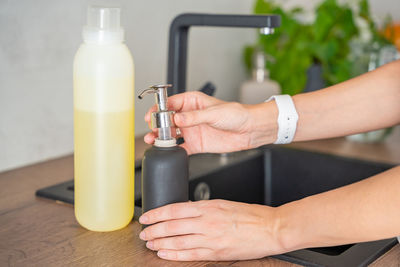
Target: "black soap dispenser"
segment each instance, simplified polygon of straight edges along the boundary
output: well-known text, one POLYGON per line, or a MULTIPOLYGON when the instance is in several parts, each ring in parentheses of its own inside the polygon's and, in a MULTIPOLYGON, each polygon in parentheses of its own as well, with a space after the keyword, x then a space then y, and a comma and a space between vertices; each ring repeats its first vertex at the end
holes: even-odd
POLYGON ((169 204, 188 201, 188 156, 185 150, 176 144, 176 140, 171 133, 171 129, 174 125, 172 116, 174 112, 167 109, 167 89, 172 85, 154 85, 142 92, 139 96, 139 100, 146 94, 154 93, 157 106, 157 110, 151 114, 151 129, 158 128, 158 135, 153 146, 145 152, 142 162, 142 175, 141 179, 142 199, 142 209, 143 213, 149 210, 169 204))

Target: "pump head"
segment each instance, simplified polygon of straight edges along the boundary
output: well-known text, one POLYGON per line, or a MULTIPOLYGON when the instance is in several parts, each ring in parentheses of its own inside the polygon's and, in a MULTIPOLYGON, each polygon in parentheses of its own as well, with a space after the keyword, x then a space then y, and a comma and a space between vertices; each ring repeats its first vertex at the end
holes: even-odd
POLYGON ((167 88, 173 87, 170 83, 165 85, 154 85, 144 90, 139 94, 138 98, 142 99, 144 95, 153 93, 155 96, 155 100, 157 107, 157 111, 151 113, 151 125, 152 129, 157 128, 159 133, 157 134, 159 135, 156 140, 156 146, 158 141, 174 141, 175 143, 175 138, 173 138, 171 132, 171 128, 175 126, 173 118, 174 111, 169 111, 167 108, 167 103, 168 99, 167 88))

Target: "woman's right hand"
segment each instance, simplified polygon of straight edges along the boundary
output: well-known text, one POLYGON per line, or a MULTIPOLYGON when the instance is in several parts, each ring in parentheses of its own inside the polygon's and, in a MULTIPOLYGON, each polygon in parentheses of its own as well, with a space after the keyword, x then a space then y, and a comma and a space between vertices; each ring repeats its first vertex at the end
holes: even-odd
MULTIPOLYGON (((169 97, 168 102, 168 109, 176 111, 174 118, 176 126, 180 128, 183 137, 185 141, 181 146, 190 154, 210 152, 215 153, 220 153, 229 152, 253 148, 265 144, 273 142, 276 138, 277 124, 276 125, 277 111, 275 105, 270 103, 265 103, 254 105, 245 105, 234 102, 226 102, 196 91, 179 94, 169 97)), ((154 131, 147 134, 144 139, 146 143, 152 144, 157 135, 154 131)), ((145 121, 150 124, 150 114, 157 109, 155 105, 145 114, 145 121)))

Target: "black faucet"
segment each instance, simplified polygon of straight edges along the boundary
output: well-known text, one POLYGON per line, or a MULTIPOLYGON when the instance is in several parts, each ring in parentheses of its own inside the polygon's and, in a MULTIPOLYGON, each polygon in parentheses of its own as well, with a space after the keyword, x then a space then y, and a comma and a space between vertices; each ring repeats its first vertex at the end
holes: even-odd
MULTIPOLYGON (((198 14, 188 13, 179 15, 173 20, 170 26, 169 38, 168 61, 168 66, 167 83, 174 85, 171 91, 171 94, 181 93, 185 91, 186 85, 187 46, 188 38, 188 33, 190 26, 203 26, 226 27, 260 28, 260 32, 263 34, 269 34, 273 33, 275 28, 280 26, 280 15, 232 15, 210 14, 198 14)), ((203 89, 207 91, 212 85, 208 83, 203 89)))

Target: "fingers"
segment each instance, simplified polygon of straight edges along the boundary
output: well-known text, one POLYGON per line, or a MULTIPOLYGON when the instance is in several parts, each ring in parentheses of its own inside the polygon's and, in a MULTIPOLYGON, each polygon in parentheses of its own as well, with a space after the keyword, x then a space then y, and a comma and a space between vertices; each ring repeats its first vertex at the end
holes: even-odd
POLYGON ((150 128, 151 113, 157 110, 157 106, 155 105, 153 105, 147 112, 145 115, 144 119, 149 125, 150 128))
POLYGON ((182 127, 182 128, 195 126, 206 123, 211 124, 215 122, 218 117, 216 113, 215 107, 214 109, 209 109, 190 111, 178 113, 174 115, 174 119, 175 123, 178 127, 182 127))
MULTIPOLYGON (((207 110, 208 107, 220 104, 225 102, 213 97, 206 95, 203 93, 195 91, 196 92, 188 92, 171 96, 168 100, 168 109, 175 111, 180 113, 174 115, 174 119, 175 123, 178 127, 188 127, 198 125, 204 123, 209 123, 214 122, 216 118, 215 109, 207 110)), ((157 106, 153 105, 148 111, 145 115, 145 120, 151 129, 151 113, 157 110, 157 106)))
POLYGON ((169 97, 168 102, 168 106, 173 110, 178 111, 176 112, 203 109, 216 104, 224 102, 214 97, 209 96, 201 92, 195 91, 187 92, 181 94, 177 94, 169 97))
POLYGON ((211 249, 203 248, 195 248, 197 249, 179 250, 181 251, 169 250, 162 250, 158 251, 157 255, 161 258, 163 259, 177 261, 195 261, 208 260, 215 259, 215 257, 214 253, 211 249))
POLYGON ((144 139, 145 143, 149 144, 153 144, 155 140, 156 136, 157 135, 153 132, 149 132, 151 133, 147 133, 144 137, 144 139))
MULTIPOLYGON (((194 98, 190 96, 194 93, 190 92, 186 92, 188 93, 178 94, 170 97, 169 96, 167 105, 169 110, 177 111, 177 112, 181 111, 186 102, 188 98, 194 98)), ((151 116, 150 116, 153 111, 154 113, 157 109, 157 105, 153 105, 147 112, 145 115, 145 122, 150 123, 151 116)), ((185 105, 189 106, 190 102, 195 102, 193 101, 187 101, 189 102, 185 105)))
MULTIPOLYGON (((195 91, 193 92, 186 92, 181 94, 177 94, 172 96, 168 98, 168 109, 179 112, 182 111, 188 111, 192 110, 203 109, 216 104, 222 103, 223 101, 200 92, 195 91)), ((150 114, 157 110, 157 106, 153 105, 145 115, 145 121, 150 123, 150 114)))
POLYGON ((191 218, 188 219, 172 220, 171 221, 161 222, 150 226, 144 229, 139 235, 140 239, 147 241, 156 239, 161 238, 175 236, 179 235, 196 234, 200 234, 199 229, 201 229, 200 225, 198 220, 191 218))
POLYGON ((205 246, 204 245, 205 239, 204 235, 194 234, 190 234, 188 235, 176 236, 172 237, 162 238, 153 240, 146 243, 146 247, 150 249, 155 251, 162 250, 180 250, 197 248, 205 246))
POLYGON ((200 210, 197 207, 196 203, 190 202, 185 202, 181 203, 175 203, 151 210, 145 213, 138 219, 141 224, 152 224, 163 221, 179 219, 186 218, 191 218, 200 216, 201 214, 200 210))

